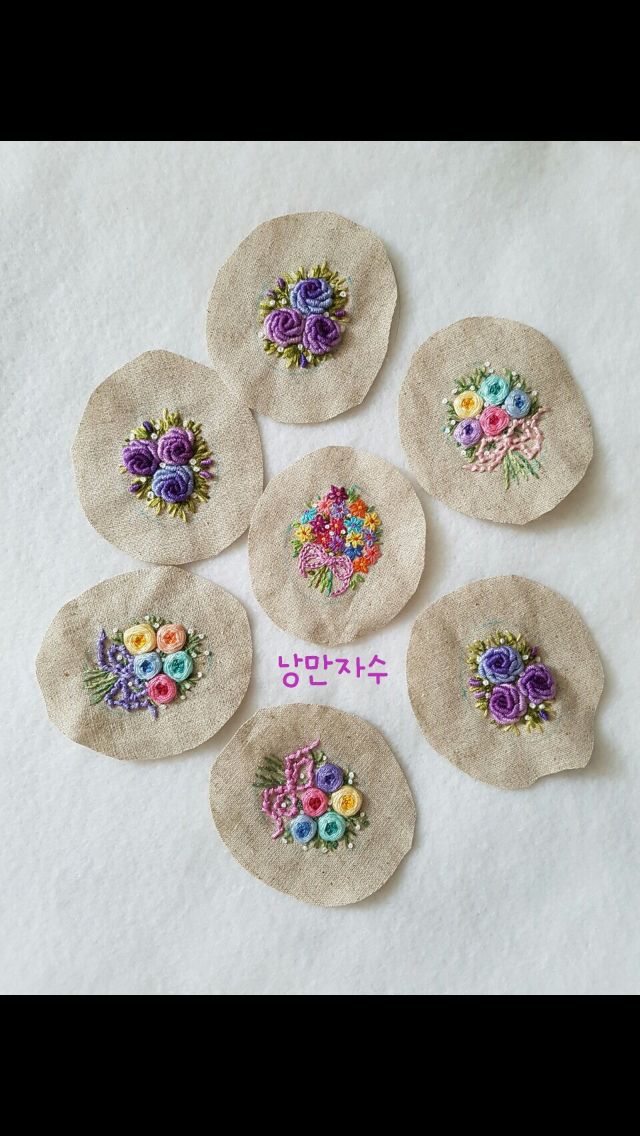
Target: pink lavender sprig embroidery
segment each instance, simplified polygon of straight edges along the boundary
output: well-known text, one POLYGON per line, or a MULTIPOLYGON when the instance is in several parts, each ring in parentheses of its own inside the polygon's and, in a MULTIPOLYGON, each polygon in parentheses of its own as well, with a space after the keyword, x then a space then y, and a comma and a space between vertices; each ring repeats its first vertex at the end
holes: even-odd
POLYGON ((522 635, 506 631, 498 631, 485 639, 476 641, 469 646, 467 652, 467 663, 470 673, 468 683, 477 710, 501 729, 519 734, 520 729, 543 731, 544 724, 554 716, 552 705, 556 697, 556 680, 548 667, 541 662, 539 647, 530 645, 522 635))
POLYGON ((363 795, 356 786, 356 772, 330 761, 320 745, 319 738, 286 756, 283 760, 271 755, 265 758, 256 773, 254 787, 260 791, 260 809, 273 824, 272 839, 298 845, 304 849, 315 848, 326 852, 335 850, 341 845, 349 850, 353 850, 355 837, 370 824, 363 806, 363 795))
POLYGON ((83 681, 92 705, 103 703, 107 708, 126 711, 147 710, 155 720, 158 716, 158 708, 178 700, 183 701, 203 675, 203 666, 212 653, 205 646, 205 637, 192 628, 186 629, 182 624, 172 623, 156 615, 147 614, 143 619, 122 630, 114 628, 110 636, 101 628, 96 645, 96 666, 85 669, 83 681))
POLYGON ((349 291, 346 280, 338 273, 333 271, 326 261, 307 270, 302 266, 294 273, 280 276, 260 301, 259 320, 260 324, 259 337, 266 353, 280 357, 287 368, 316 366, 331 355, 338 348, 348 316, 349 291))
POLYGON ((306 506, 298 520, 290 525, 292 553, 298 561, 299 574, 323 595, 336 598, 357 587, 379 560, 382 553, 382 523, 377 511, 364 501, 357 486, 345 487, 331 486, 324 496, 315 498, 306 506))
POLYGON ((544 438, 539 420, 548 410, 540 405, 537 389, 533 391, 518 373, 507 369, 501 374, 495 373, 488 362, 458 380, 450 396, 442 399, 446 409, 447 423, 442 432, 452 437, 466 458, 464 469, 470 472, 491 473, 501 468, 505 490, 522 478, 539 478, 541 468, 540 455, 544 438))

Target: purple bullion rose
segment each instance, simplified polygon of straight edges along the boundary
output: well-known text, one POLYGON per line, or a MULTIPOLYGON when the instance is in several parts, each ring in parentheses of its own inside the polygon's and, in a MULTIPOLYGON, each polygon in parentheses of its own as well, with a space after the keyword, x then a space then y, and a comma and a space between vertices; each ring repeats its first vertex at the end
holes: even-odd
POLYGON ((158 440, 158 454, 161 461, 167 464, 178 465, 187 464, 193 455, 193 444, 194 436, 192 432, 179 427, 172 427, 158 440))
POLYGON ((304 315, 322 314, 333 304, 333 290, 330 284, 325 280, 320 278, 311 277, 297 282, 290 290, 290 300, 293 307, 304 315))
POLYGON ((194 477, 190 465, 166 465, 155 472, 152 482, 152 490, 159 497, 169 503, 179 503, 188 499, 193 491, 194 485, 194 477))
POLYGON ((556 684, 553 676, 544 664, 532 664, 525 669, 518 681, 518 686, 529 703, 536 705, 546 700, 555 698, 556 692, 556 684))
POLYGON ((306 348, 316 355, 321 355, 331 352, 340 340, 340 329, 337 323, 325 315, 311 315, 306 320, 303 337, 303 343, 306 348))
POLYGON ((527 699, 517 684, 510 683, 494 686, 489 701, 489 710, 495 720, 502 725, 507 725, 517 722, 524 714, 527 708, 527 699))
POLYGON ((453 432, 453 437, 458 444, 466 448, 474 445, 479 442, 483 435, 483 430, 480 422, 478 418, 469 418, 460 421, 453 432))
POLYGON ((520 653, 512 647, 506 646, 491 647, 483 653, 478 664, 478 672, 481 678, 485 679, 492 684, 497 684, 514 682, 523 669, 524 665, 520 653))
POLYGON ((267 338, 280 346, 287 347, 301 342, 306 319, 299 312, 288 308, 274 309, 264 320, 264 331, 267 338))
POLYGON ((122 452, 122 461, 127 470, 132 474, 141 477, 147 477, 153 475, 159 466, 159 460, 157 446, 154 441, 137 439, 127 443, 122 452))
POLYGON ((315 773, 315 783, 318 788, 329 795, 334 792, 342 786, 344 780, 343 771, 340 767, 332 763, 326 762, 318 766, 315 773))

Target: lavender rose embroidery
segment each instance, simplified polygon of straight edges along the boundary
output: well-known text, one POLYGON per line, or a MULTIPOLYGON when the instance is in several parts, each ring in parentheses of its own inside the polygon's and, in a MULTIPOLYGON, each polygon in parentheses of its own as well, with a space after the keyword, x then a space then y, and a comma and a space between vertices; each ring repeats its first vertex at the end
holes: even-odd
POLYGON ((316 768, 315 779, 316 786, 326 793, 331 794, 340 788, 344 782, 344 777, 342 768, 333 763, 325 762, 320 765, 316 768))
POLYGON ((282 308, 273 311, 267 316, 264 322, 264 332, 266 337, 278 345, 285 347, 301 342, 305 321, 303 315, 298 311, 287 308, 282 308))
POLYGON ((168 503, 179 503, 188 499, 193 491, 194 485, 194 476, 191 467, 187 465, 167 465, 157 470, 152 481, 152 492, 168 503))
POLYGON ((511 646, 505 645, 490 648, 483 653, 478 664, 478 674, 492 684, 497 684, 513 682, 523 670, 524 664, 520 653, 511 646))
POLYGON ((527 708, 527 701, 526 697, 517 684, 509 683, 495 686, 489 699, 489 710, 495 720, 502 725, 508 725, 518 722, 527 708))
POLYGON ((146 477, 153 475, 158 468, 159 464, 158 450, 155 442, 150 440, 140 440, 136 439, 128 443, 122 451, 122 461, 128 472, 135 476, 146 477))
POLYGON ((326 279, 314 277, 299 280, 290 291, 291 306, 304 315, 322 314, 332 306, 334 294, 333 289, 326 279))
POLYGON ((546 666, 542 664, 532 664, 525 669, 518 681, 518 685, 527 701, 534 705, 556 697, 556 684, 553 676, 546 666))
POLYGON ((479 418, 467 418, 460 421, 456 427, 453 435, 456 442, 465 448, 471 447, 478 443, 483 435, 483 430, 479 418))
POLYGON ((302 341, 305 347, 317 356, 333 351, 340 338, 340 329, 338 324, 329 317, 322 315, 312 315, 306 319, 302 341))
POLYGON ((192 431, 179 427, 172 427, 158 440, 158 455, 161 461, 167 464, 176 465, 187 464, 193 456, 194 435, 192 431))

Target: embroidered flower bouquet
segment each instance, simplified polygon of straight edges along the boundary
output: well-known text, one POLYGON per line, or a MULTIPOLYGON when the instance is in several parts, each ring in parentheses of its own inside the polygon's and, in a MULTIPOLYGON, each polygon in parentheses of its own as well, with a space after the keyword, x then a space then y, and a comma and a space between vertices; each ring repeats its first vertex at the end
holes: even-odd
POLYGON ((286 757, 283 761, 273 756, 267 757, 257 771, 254 786, 260 793, 262 812, 275 824, 271 839, 281 838, 284 843, 301 845, 305 849, 318 848, 325 852, 334 850, 341 844, 349 850, 353 849, 355 836, 368 825, 368 818, 362 808, 362 795, 356 787, 356 774, 328 760, 318 739, 286 757))
POLYGON ((553 715, 551 705, 556 696, 556 683, 553 674, 540 660, 539 648, 528 644, 522 635, 499 631, 486 639, 475 642, 468 647, 467 664, 471 674, 468 684, 474 695, 476 707, 486 718, 490 717, 497 726, 505 730, 512 730, 519 734, 519 726, 531 731, 535 729, 542 731, 544 725, 553 715))
POLYGON ((155 615, 146 615, 143 622, 137 623, 124 630, 114 629, 109 637, 103 628, 97 640, 96 651, 97 666, 86 670, 83 679, 92 704, 104 703, 108 708, 129 711, 147 709, 155 719, 158 715, 158 706, 168 705, 177 698, 184 700, 194 684, 203 677, 203 671, 193 669, 199 657, 212 654, 209 650, 203 651, 204 636, 179 624, 169 623, 155 615))
POLYGON ((122 451, 121 472, 133 477, 128 491, 145 502, 158 516, 166 510, 169 515, 185 521, 209 498, 209 482, 214 476, 212 454, 202 432, 202 425, 189 419, 184 421, 180 412, 166 409, 158 420, 147 420, 133 430, 122 451))
POLYGON ((260 303, 260 337, 266 354, 279 354, 288 368, 315 366, 334 352, 340 342, 343 326, 348 317, 346 309, 349 299, 347 281, 325 263, 316 265, 308 272, 302 266, 297 272, 279 277, 260 303))
POLYGON ((291 525, 293 555, 297 558, 300 575, 308 579, 310 585, 331 598, 342 596, 349 588, 355 589, 381 557, 381 521, 375 509, 366 504, 355 485, 349 488, 332 486, 326 494, 307 505, 297 522, 291 525))
POLYGON ((508 369, 501 375, 493 372, 489 363, 475 369, 471 375, 460 378, 449 398, 444 398, 443 403, 446 407, 447 423, 443 430, 446 435, 451 435, 463 452, 466 462, 465 469, 474 472, 493 472, 501 466, 505 488, 521 478, 538 477, 541 466, 539 458, 543 441, 539 420, 546 410, 540 406, 537 390, 531 390, 519 374, 508 369))

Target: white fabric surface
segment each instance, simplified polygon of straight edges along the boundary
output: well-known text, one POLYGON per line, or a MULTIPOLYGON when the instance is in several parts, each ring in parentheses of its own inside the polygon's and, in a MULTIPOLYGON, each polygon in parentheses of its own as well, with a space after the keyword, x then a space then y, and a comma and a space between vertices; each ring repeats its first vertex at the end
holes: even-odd
POLYGON ((620 142, 4 142, 0 152, 3 270, 1 280, 3 523, 3 753, 0 772, 2 934, 0 940, 0 989, 9 994, 368 994, 593 994, 638 992, 637 672, 633 634, 638 602, 637 442, 640 145, 620 142), (218 737, 191 755, 148 765, 122 764, 73 745, 48 723, 34 677, 34 658, 44 630, 60 605, 97 581, 140 565, 104 542, 87 523, 75 495, 69 449, 86 400, 98 381, 144 350, 160 346, 206 363, 204 324, 208 293, 220 264, 255 225, 274 214, 306 209, 336 210, 374 230, 385 241, 398 278, 399 308, 387 360, 363 406, 316 428, 259 420, 268 477, 305 452, 334 443, 371 449, 406 470, 397 432, 396 398, 412 353, 431 332, 469 314, 495 314, 533 324, 557 343, 585 394, 594 421, 596 454, 584 481, 556 510, 521 530, 477 522, 419 493, 427 516, 427 567, 417 594, 393 624, 344 652, 352 658, 376 650, 390 665, 387 683, 333 677, 328 687, 284 689, 276 658, 301 646, 272 625, 250 595, 245 538, 196 570, 236 593, 249 610, 255 644, 254 677, 241 710, 218 737), (554 776, 523 792, 502 792, 469 779, 428 747, 410 710, 403 666, 411 623, 429 601, 475 577, 511 572, 530 575, 573 600, 599 644, 607 676, 592 762, 585 771, 554 776), (207 792, 209 766, 234 730, 262 704, 321 700, 365 716, 385 733, 407 775, 419 811, 415 846, 388 885, 370 899, 348 909, 317 910, 277 893, 243 871, 226 850, 210 819, 207 792))

